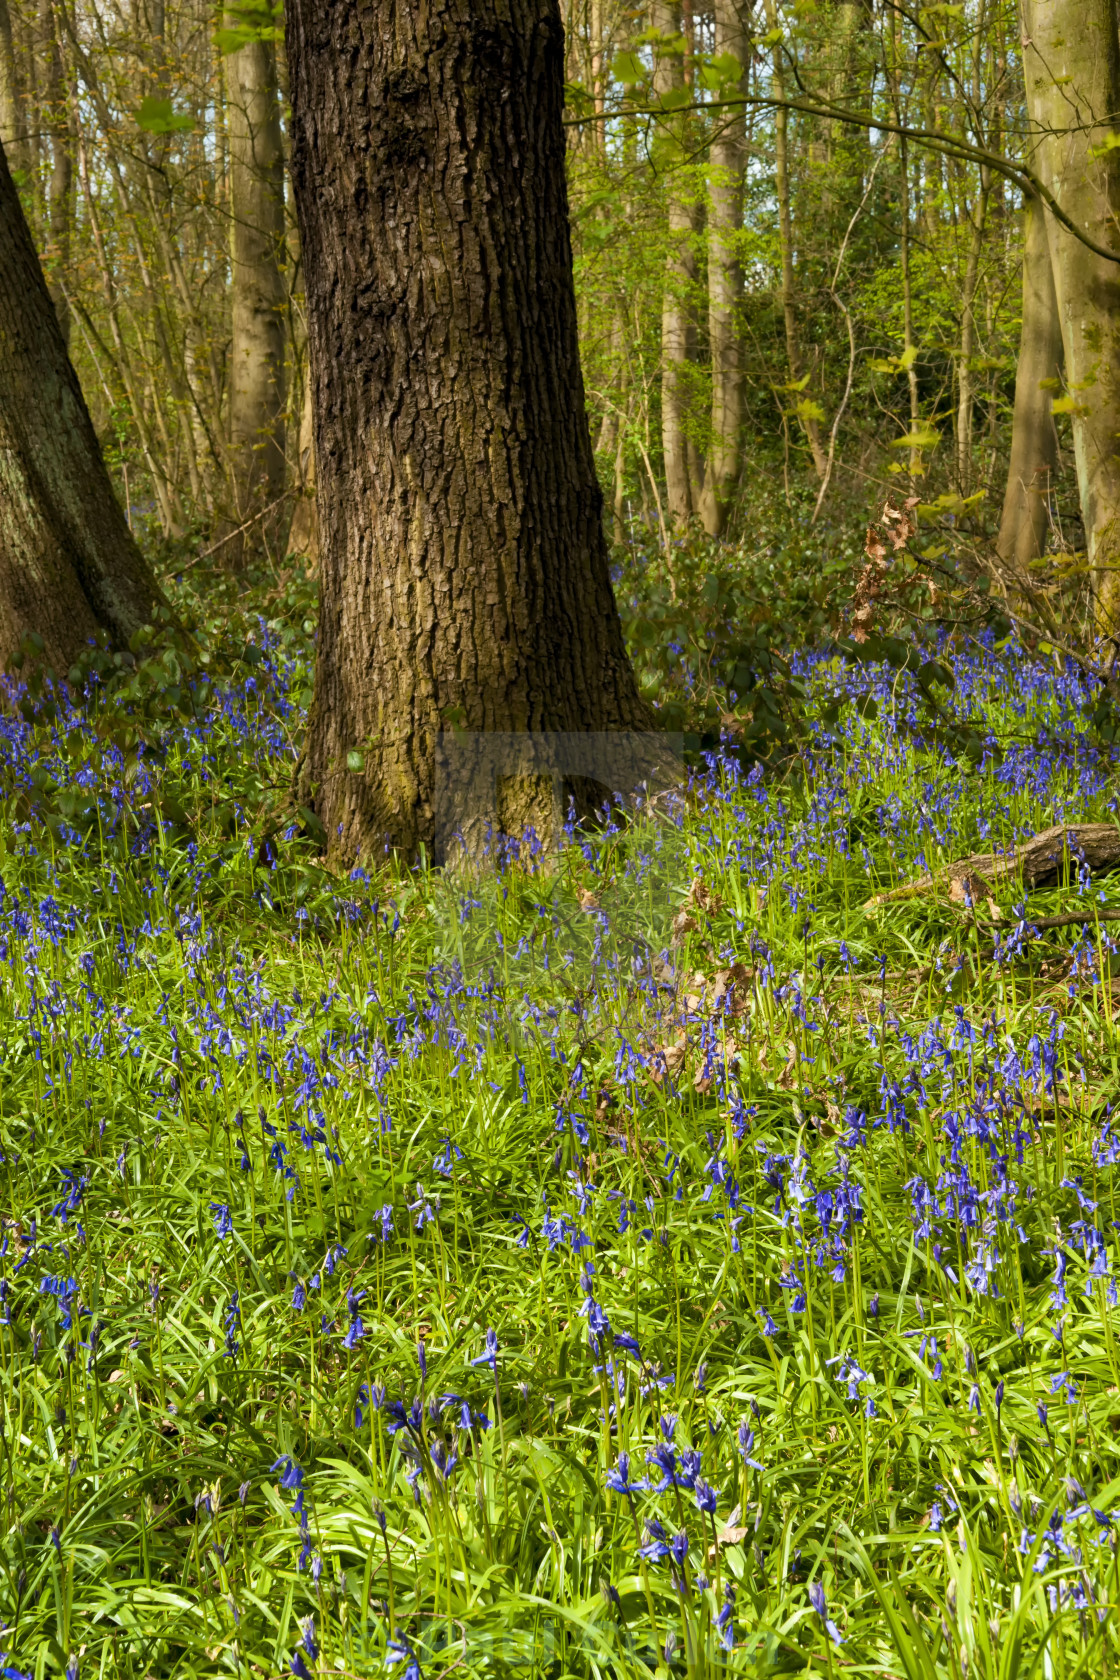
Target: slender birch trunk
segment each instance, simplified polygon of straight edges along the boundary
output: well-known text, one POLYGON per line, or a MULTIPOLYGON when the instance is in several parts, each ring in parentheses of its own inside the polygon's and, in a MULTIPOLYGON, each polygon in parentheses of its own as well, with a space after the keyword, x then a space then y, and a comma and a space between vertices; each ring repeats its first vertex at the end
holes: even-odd
POLYGON ((249 41, 230 56, 230 131, 233 231, 233 335, 231 355, 230 433, 236 501, 235 525, 254 519, 253 528, 226 545, 227 564, 236 566, 268 546, 279 522, 279 508, 272 517, 259 517, 283 496, 286 472, 284 444, 285 392, 285 317, 287 300, 282 265, 285 238, 284 167, 275 44, 267 41, 249 41))
POLYGON ((71 245, 73 181, 73 149, 68 94, 64 78, 57 17, 52 0, 42 0, 40 11, 40 29, 46 75, 44 115, 50 143, 50 168, 46 193, 46 216, 47 246, 44 256, 44 267, 50 292, 57 312, 65 343, 69 348, 70 328, 70 307, 67 296, 67 277, 70 263, 71 245))
POLYGON ((980 190, 975 210, 969 212, 969 242, 962 299, 960 348, 958 358, 958 398, 956 424, 957 479, 961 494, 967 494, 972 478, 972 429, 975 394, 975 373, 976 337, 975 306, 981 255, 986 234, 987 210, 990 192, 990 171, 982 167, 980 190))
MULTIPOLYGON (((660 150, 668 176, 666 184, 667 250, 661 321, 661 417, 662 447, 669 514, 675 524, 683 523, 696 510, 688 447, 689 366, 696 360, 691 295, 697 283, 697 259, 695 245, 696 212, 680 172, 685 153, 686 117, 679 111, 660 118, 664 138, 660 150)), ((655 0, 650 9, 651 26, 662 38, 655 50, 654 95, 671 106, 685 90, 685 44, 680 0, 655 0)))
MULTIPOLYGON (((708 257, 709 297, 709 334, 712 375, 711 446, 699 510, 705 529, 712 535, 722 534, 740 473, 743 390, 739 312, 743 289, 743 273, 736 246, 742 226, 746 121, 744 112, 724 111, 710 150, 710 195, 708 257)), ((745 94, 748 52, 747 0, 714 0, 716 58, 726 55, 740 66, 740 74, 726 83, 726 97, 745 94)))
MULTIPOLYGON (((781 295, 789 389, 796 399, 804 391, 804 377, 796 303, 796 288, 788 132, 788 110, 780 103, 775 106, 775 184, 778 203, 781 276, 781 295)), ((794 410, 808 444, 817 478, 823 479, 827 466, 826 453, 822 443, 818 418, 804 397, 794 403, 794 410)), ((784 101, 786 90, 780 43, 774 47, 772 85, 776 100, 784 101)), ((766 9, 771 29, 777 28, 777 9, 770 3, 766 9)))
POLYGON ((1049 528, 1049 492, 1059 464, 1058 440, 1051 408, 1051 394, 1056 387, 1062 366, 1062 335, 1049 246, 1046 215, 1040 202, 1033 198, 1026 201, 1022 274, 1022 320, 1016 381, 1009 468, 997 546, 999 556, 1018 570, 1045 552, 1049 528))

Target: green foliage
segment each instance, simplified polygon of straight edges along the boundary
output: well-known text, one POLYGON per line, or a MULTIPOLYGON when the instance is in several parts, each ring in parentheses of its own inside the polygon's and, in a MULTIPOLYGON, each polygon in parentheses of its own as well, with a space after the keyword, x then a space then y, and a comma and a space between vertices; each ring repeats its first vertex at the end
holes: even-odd
POLYGON ((265 41, 282 41, 284 32, 283 0, 239 0, 239 3, 224 5, 221 15, 225 21, 215 30, 215 43, 222 54, 229 55, 254 42, 265 41))
POLYGON ((146 132, 157 135, 191 132, 195 125, 194 118, 188 113, 175 111, 171 99, 148 94, 143 100, 136 114, 136 123, 146 132))

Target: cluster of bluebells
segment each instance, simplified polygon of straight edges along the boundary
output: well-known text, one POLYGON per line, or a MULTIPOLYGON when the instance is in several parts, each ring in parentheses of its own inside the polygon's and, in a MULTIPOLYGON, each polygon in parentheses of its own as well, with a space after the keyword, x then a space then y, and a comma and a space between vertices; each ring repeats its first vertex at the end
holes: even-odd
MULTIPOLYGON (((173 877, 148 815, 131 841, 142 884, 106 872, 88 906, 64 903, 63 874, 45 875, 50 891, 0 884, 0 947, 12 1085, 29 1118, 3 1148, 21 1219, 0 1229, 0 1325, 6 1357, 61 1371, 55 1433, 109 1372, 102 1345, 170 1360, 169 1297, 153 1277, 126 1301, 92 1252, 109 1220, 123 1224, 199 1114, 219 1117, 226 1141, 183 1241, 208 1290, 208 1324, 224 1335, 220 1380, 241 1384, 265 1306, 329 1372, 328 1426, 380 1463, 385 1437, 400 1473, 374 1511, 382 1533, 454 1507, 458 1520, 483 1435, 502 1421, 502 1386, 514 1357, 503 1319, 487 1327, 458 1392, 432 1392, 424 1343, 404 1389, 372 1380, 383 1321, 401 1305, 392 1267, 447 1253, 465 1205, 483 1274, 495 1254, 555 1303, 575 1301, 596 1434, 611 1443, 602 1491, 623 1504, 632 1563, 675 1593, 686 1623, 704 1607, 725 1650, 735 1646, 735 1583, 720 1575, 719 1524, 762 1522, 761 1478, 777 1474, 781 1455, 757 1408, 732 1429, 714 1411, 701 1367, 690 1408, 653 1352, 664 1344, 665 1314, 643 1308, 625 1278, 669 1276, 687 1236, 752 1303, 742 1359, 777 1363, 811 1342, 829 1382, 821 1391, 871 1451, 884 1435, 886 1352, 904 1353, 908 1403, 957 1407, 963 1426, 1002 1441, 1009 1410, 1036 1419, 1040 1441, 1070 1437, 1097 1384, 1079 1361, 1079 1328, 1116 1307, 1114 1181, 1120 1143, 1111 1115, 1081 1100, 1093 1079, 1080 1039, 1056 1006, 1019 1014, 959 1002, 964 961, 950 940, 934 957, 927 1010, 902 1012, 871 937, 834 940, 823 912, 835 867, 870 891, 886 859, 905 877, 968 845, 1013 838, 928 741, 914 685, 872 672, 884 720, 818 730, 802 799, 717 754, 694 777, 689 831, 635 845, 632 881, 641 883, 660 844, 696 847, 697 865, 773 913, 739 920, 719 963, 750 966, 750 994, 691 982, 678 943, 611 945, 606 913, 594 912, 589 986, 522 991, 445 954, 350 990, 334 966, 304 952, 299 984, 222 939, 201 908, 221 858, 192 841, 173 877), (542 1171, 482 1159, 473 1119, 479 1100, 535 1129, 542 1171), (264 1301, 254 1267, 261 1232, 292 1236, 282 1297, 264 1301), (1088 1117, 1061 1170, 1049 1171, 1054 1116, 1076 1103, 1088 1117), (305 1238, 339 1204, 366 1207, 366 1222, 344 1242, 305 1238), (74 1109, 85 1131, 47 1171, 46 1117, 74 1109), (849 1080, 833 1054, 839 981, 860 994, 845 1023, 849 1080), (146 1011, 132 1001, 171 948, 177 978, 146 1011), (1027 1403, 1021 1364, 1043 1339, 1039 1398, 1027 1403), (371 1147, 396 1188, 365 1201, 371 1147), (412 1105, 431 1080, 439 1113, 416 1133, 412 1105), (628 1431, 637 1398, 656 1420, 645 1439, 628 1431), (913 1252, 924 1282, 904 1285, 898 1256, 913 1252), (988 1357, 1002 1340, 1013 1342, 1006 1378, 988 1357), (1043 1269, 1025 1323, 1019 1290, 1043 1269), (117 912, 126 885, 138 894, 139 914, 117 912), (882 1161, 904 1164, 882 1198, 882 1161)), ((991 745, 983 767, 1000 802, 1068 817, 1105 809, 1111 761, 1077 734, 1083 679, 991 648, 956 664, 955 713, 999 701, 1025 720, 1044 707, 1053 724, 1044 742, 991 745)), ((1058 1487, 1011 1497, 1019 1548, 1058 1608, 1100 1612, 1102 1554, 1115 1540, 1115 1521, 1070 1473, 1058 1487)), ((212 688, 185 752, 216 785, 218 732, 274 772, 290 754, 282 658, 267 652, 252 693, 212 688)), ((408 936, 407 921, 362 869, 327 891, 331 920, 395 956, 408 936)), ((82 713, 65 709, 56 736, 5 719, 0 746, 16 784, 52 765, 65 780, 64 729, 89 733, 82 713)), ((87 790, 111 837, 159 791, 160 763, 146 752, 131 786, 115 760, 87 790)), ((286 1452, 272 1464, 299 1532, 298 1569, 321 1586, 303 1465, 286 1452)), ((1065 993, 1095 999, 1114 944, 1086 921, 1069 948, 1065 993)), ((992 964, 1004 978, 1033 952, 1039 932, 1025 898, 992 934, 992 964)), ((839 1646, 845 1618, 818 1578, 806 1584, 806 1614, 818 1637, 839 1646)), ((927 1526, 946 1542, 963 1510, 949 1483, 933 1487, 927 1526)), ((288 1667, 305 1680, 321 1661, 317 1623, 305 1617, 288 1667)), ((387 1666, 419 1680, 417 1645, 402 1629, 388 1640, 387 1666)), ((797 666, 809 685, 855 690, 856 679, 803 656, 797 666)), ((536 931, 494 948, 509 964, 544 946, 536 931)), ((1098 888, 1076 855, 1072 895, 1090 908, 1098 888)), ((486 906, 468 894, 456 913, 464 937, 486 906)), ((291 833, 267 841, 257 879, 273 869, 291 833)), ((75 866, 91 842, 76 826, 61 835, 75 866)), ((61 1560, 67 1531, 61 1516, 44 1541, 61 1560)), ((549 946, 542 972, 563 972, 563 949, 549 946)), ((572 832, 590 868, 596 847, 572 832)), ((3 1656, 0 1678, 25 1679, 3 1656)))

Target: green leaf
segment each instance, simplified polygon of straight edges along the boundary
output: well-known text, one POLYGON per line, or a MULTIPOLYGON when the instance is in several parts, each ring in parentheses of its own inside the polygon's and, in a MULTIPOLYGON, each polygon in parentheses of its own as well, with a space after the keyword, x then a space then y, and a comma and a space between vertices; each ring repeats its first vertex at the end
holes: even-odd
POLYGON ((175 111, 171 100, 150 95, 145 97, 136 115, 138 126, 147 132, 157 134, 192 131, 195 126, 194 118, 188 113, 175 111))
POLYGON ((893 441, 891 447, 897 448, 906 447, 916 449, 933 449, 940 440, 939 434, 931 428, 926 426, 907 433, 893 441))
POLYGON ((612 66, 612 77, 624 85, 633 85, 645 79, 648 73, 647 67, 639 55, 629 51, 616 54, 612 66))
POLYGON ((1090 148, 1090 158, 1094 160, 1098 159, 1115 149, 1120 148, 1120 135, 1113 131, 1109 131, 1102 141, 1090 148))
POLYGON ((364 753, 357 749, 352 749, 347 753, 346 764, 348 770, 353 773, 359 773, 364 770, 365 764, 364 753))
POLYGON ((283 0, 242 0, 226 7, 226 24, 216 30, 214 40, 219 50, 225 55, 238 51, 248 44, 261 41, 280 41, 283 37, 283 0))
POLYGON ((726 84, 737 81, 742 77, 743 71, 742 63, 731 52, 725 52, 708 61, 710 68, 718 74, 722 83, 726 84))

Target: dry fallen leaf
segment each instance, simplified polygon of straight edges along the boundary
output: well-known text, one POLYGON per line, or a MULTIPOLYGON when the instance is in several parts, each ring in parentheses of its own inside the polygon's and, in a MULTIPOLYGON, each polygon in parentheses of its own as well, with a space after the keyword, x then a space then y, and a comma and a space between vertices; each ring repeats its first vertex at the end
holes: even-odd
POLYGON ((723 899, 709 887, 702 877, 698 876, 692 880, 686 901, 708 914, 718 914, 723 906, 723 899))
POLYGON ((680 944, 687 935, 697 929, 698 924, 695 918, 686 909, 682 908, 673 920, 671 927, 671 944, 676 945, 680 944))
POLYGON ((671 1075, 681 1067, 685 1058, 687 1046, 687 1040, 682 1036, 677 1042, 655 1047, 650 1060, 649 1073, 654 1083, 659 1085, 667 1074, 671 1075))

